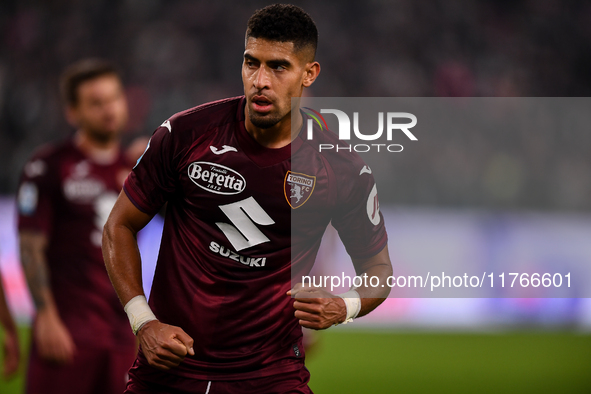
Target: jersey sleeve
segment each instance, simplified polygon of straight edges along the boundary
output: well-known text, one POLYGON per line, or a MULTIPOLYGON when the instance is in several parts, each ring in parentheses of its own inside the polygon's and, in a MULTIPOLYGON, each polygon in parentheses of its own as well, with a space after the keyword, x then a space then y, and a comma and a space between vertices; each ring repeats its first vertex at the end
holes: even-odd
POLYGON ((170 122, 167 121, 155 131, 150 140, 143 155, 139 158, 137 163, 124 182, 123 190, 135 206, 141 211, 148 214, 153 214, 159 211, 166 201, 170 199, 174 193, 176 185, 176 176, 174 160, 175 156, 175 150, 172 133, 170 129, 170 122))
POLYGON ((331 221, 338 233, 349 255, 353 258, 369 258, 380 252, 387 245, 387 235, 382 214, 380 213, 376 182, 368 166, 353 166, 353 171, 348 170, 346 174, 340 174, 335 171, 337 175, 337 201, 336 210, 331 221))
POLYGON ((60 190, 60 183, 57 171, 51 164, 51 158, 44 154, 37 154, 24 166, 19 185, 17 197, 18 227, 19 231, 27 230, 42 233, 49 236, 54 218, 53 208, 55 205, 54 203, 60 190))

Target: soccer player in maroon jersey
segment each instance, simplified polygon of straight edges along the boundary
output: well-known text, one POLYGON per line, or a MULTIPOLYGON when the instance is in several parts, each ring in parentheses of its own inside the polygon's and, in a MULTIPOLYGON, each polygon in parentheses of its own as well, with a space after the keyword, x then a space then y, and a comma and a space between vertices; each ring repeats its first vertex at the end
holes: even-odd
MULTIPOLYGON (((300 125, 304 123, 300 110, 291 108, 291 97, 300 97, 304 88, 313 84, 321 68, 314 59, 318 33, 311 17, 298 7, 276 4, 257 11, 248 21, 242 75, 245 95, 206 104, 175 114, 156 130, 142 158, 131 172, 104 228, 103 253, 109 274, 141 345, 131 373, 126 393, 309 393, 309 374, 304 365, 301 327, 324 329, 370 312, 388 295, 388 287, 354 289, 337 298, 322 289, 292 288, 291 265, 309 267, 314 261, 323 233, 331 219, 359 272, 377 276, 383 285, 391 270, 385 228, 377 207, 374 178, 355 153, 345 152, 322 157, 297 128, 291 132, 292 113, 300 125), (135 235, 166 202, 167 208, 162 241, 149 304, 142 291, 140 258, 135 235), (300 164, 292 168, 293 159, 300 164), (302 189, 303 184, 315 186, 302 189)), ((335 143, 336 135, 316 130, 318 141, 335 143)))
POLYGON ((107 275, 101 253, 102 228, 131 167, 120 150, 119 135, 127 120, 127 105, 120 77, 114 67, 101 60, 88 59, 78 62, 67 69, 62 78, 62 87, 68 121, 78 129, 73 137, 61 142, 40 148, 24 167, 18 194, 19 227, 21 262, 36 309, 32 333, 32 345, 26 384, 28 393, 115 393, 124 391, 127 373, 136 353, 136 342, 107 275))

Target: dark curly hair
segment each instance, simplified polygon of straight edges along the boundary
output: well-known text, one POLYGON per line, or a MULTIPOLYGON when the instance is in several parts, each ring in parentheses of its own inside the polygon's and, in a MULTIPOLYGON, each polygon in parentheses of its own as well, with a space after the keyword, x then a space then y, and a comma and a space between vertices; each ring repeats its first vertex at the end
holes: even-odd
POLYGON ((318 39, 318 32, 315 24, 309 14, 299 7, 288 4, 272 4, 256 11, 250 18, 247 25, 246 40, 250 37, 259 38, 282 42, 294 42, 294 51, 299 51, 305 48, 312 48, 312 59, 314 58, 316 51, 318 39))
POLYGON ((90 58, 81 60, 69 66, 60 77, 60 88, 63 100, 67 105, 74 106, 78 105, 78 89, 84 82, 108 75, 112 75, 120 79, 120 75, 116 67, 106 60, 94 58, 90 58))

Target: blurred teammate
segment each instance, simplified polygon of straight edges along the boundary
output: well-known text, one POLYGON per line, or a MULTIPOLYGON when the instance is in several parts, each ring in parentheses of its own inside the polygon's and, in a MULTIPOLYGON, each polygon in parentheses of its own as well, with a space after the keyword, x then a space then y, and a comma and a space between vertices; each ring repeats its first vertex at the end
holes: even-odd
POLYGON ((61 142, 40 148, 24 167, 18 194, 19 227, 21 260, 36 310, 31 353, 27 377, 27 392, 32 394, 43 393, 116 393, 124 391, 127 370, 135 357, 135 339, 129 331, 125 314, 121 309, 104 267, 100 248, 103 226, 131 167, 120 150, 119 135, 127 120, 127 106, 120 77, 111 65, 100 60, 89 59, 72 65, 62 76, 62 91, 65 101, 67 119, 77 130, 73 137, 61 142))
MULTIPOLYGON (((309 393, 309 372, 305 369, 301 326, 321 330, 372 311, 388 294, 387 288, 359 288, 337 298, 322 290, 291 289, 292 254, 296 256, 294 264, 309 267, 314 261, 325 227, 332 220, 360 272, 378 276, 383 282, 392 271, 386 247, 387 237, 372 191, 376 187, 370 171, 362 171, 365 165, 353 152, 324 160, 297 132, 291 133, 291 100, 314 82, 321 68, 314 59, 317 42, 317 28, 307 13, 295 6, 273 5, 256 12, 248 22, 242 74, 245 96, 205 104, 174 115, 156 130, 142 158, 131 173, 105 227, 103 250, 109 274, 140 341, 140 351, 131 372, 127 393, 309 393), (149 306, 143 294, 136 234, 164 204, 168 203, 161 246, 149 306), (300 156, 302 165, 291 172, 291 152, 300 156), (296 208, 301 226, 292 227, 292 213, 296 208), (295 190, 298 182, 317 185, 295 190), (375 208, 369 218, 368 207, 375 208)), ((315 130, 320 139, 335 143, 336 135, 315 130)), ((293 113, 299 125, 304 122, 297 108, 293 113)))
POLYGON ((20 357, 20 352, 18 338, 17 328, 11 314, 5 297, 3 286, 2 276, 0 272, 0 326, 2 326, 4 330, 3 355, 4 360, 3 373, 4 377, 11 377, 18 369, 20 357))

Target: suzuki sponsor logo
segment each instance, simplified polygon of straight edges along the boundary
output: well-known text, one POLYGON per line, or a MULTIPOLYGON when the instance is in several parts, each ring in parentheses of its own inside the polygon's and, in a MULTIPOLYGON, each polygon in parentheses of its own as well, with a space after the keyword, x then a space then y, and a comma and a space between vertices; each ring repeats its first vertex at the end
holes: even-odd
POLYGON ((240 263, 246 266, 253 267, 264 267, 266 263, 266 257, 257 257, 259 258, 243 256, 228 248, 220 245, 214 241, 211 241, 209 247, 211 251, 222 256, 240 263))
POLYGON ((338 132, 339 140, 344 141, 349 141, 352 137, 352 130, 354 136, 358 139, 364 141, 371 141, 376 143, 366 143, 349 145, 319 144, 319 152, 330 150, 338 151, 346 151, 365 152, 374 151, 401 152, 403 148, 402 144, 382 143, 378 143, 385 133, 385 140, 388 142, 392 141, 395 135, 400 132, 406 136, 409 140, 414 141, 418 140, 414 134, 409 130, 417 125, 417 117, 413 114, 405 112, 378 112, 378 127, 376 132, 361 131, 359 125, 359 112, 353 112, 353 123, 346 112, 336 109, 321 109, 320 113, 304 106, 303 111, 311 117, 307 119, 307 139, 312 141, 314 123, 315 121, 322 131, 327 125, 326 121, 321 114, 331 114, 336 116, 338 123, 338 132))
POLYGON ((231 195, 238 194, 245 190, 246 185, 246 181, 243 176, 236 171, 228 167, 219 164, 208 162, 200 161, 191 163, 188 167, 188 176, 196 185, 203 189, 213 193, 225 195, 231 195))

